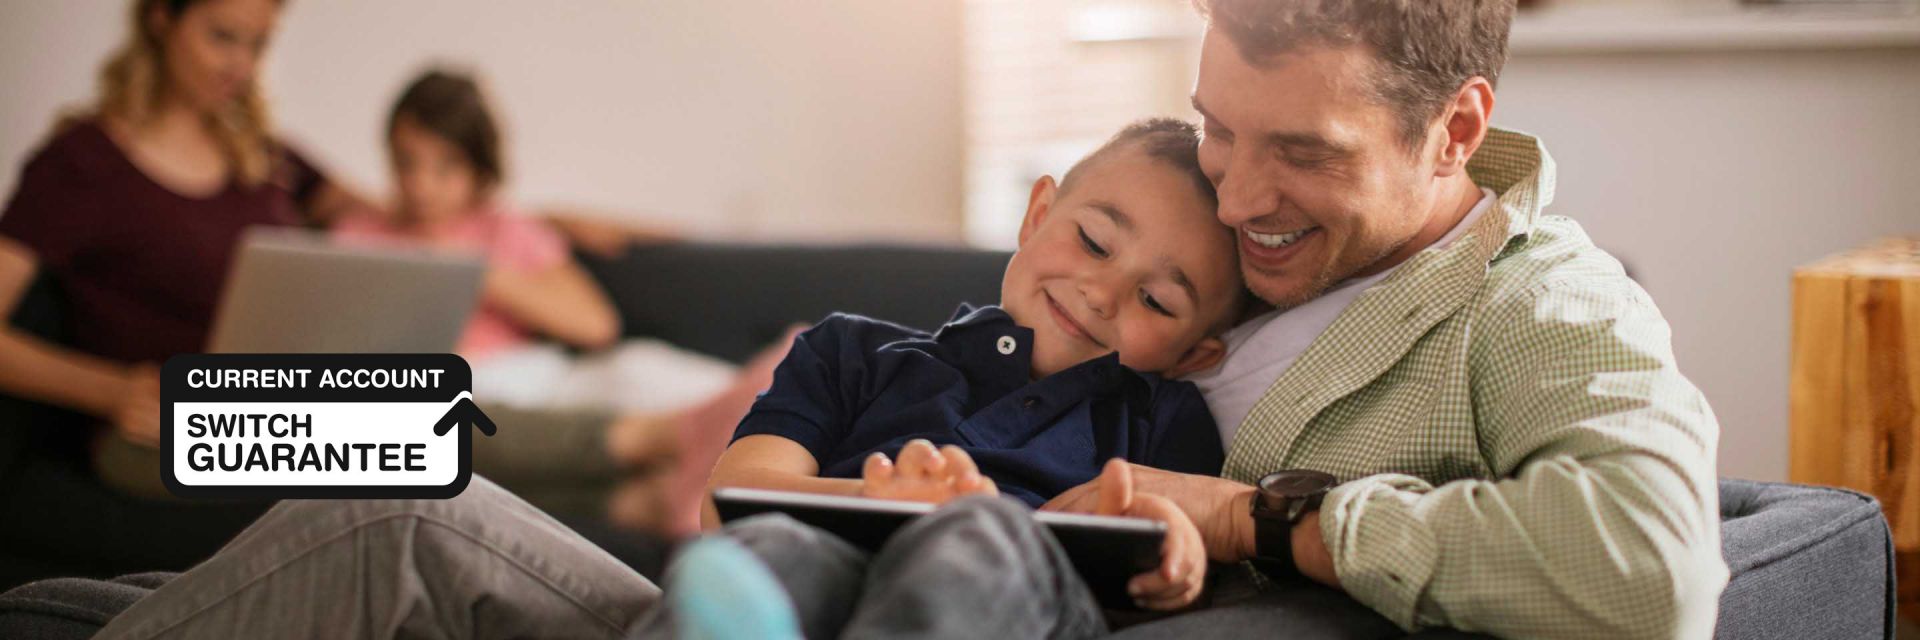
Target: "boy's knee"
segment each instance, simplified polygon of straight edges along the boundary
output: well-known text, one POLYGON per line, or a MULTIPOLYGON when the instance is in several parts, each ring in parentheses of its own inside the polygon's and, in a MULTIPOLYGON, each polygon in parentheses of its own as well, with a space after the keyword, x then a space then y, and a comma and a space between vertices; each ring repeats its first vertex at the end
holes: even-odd
POLYGON ((805 526, 784 513, 761 513, 727 523, 723 529, 727 534, 736 538, 743 538, 769 536, 789 536, 805 526))
POLYGON ((750 550, 762 556, 783 551, 789 551, 819 544, 827 534, 820 530, 781 513, 764 513, 735 521, 726 525, 723 530, 726 535, 750 550))
POLYGON ((946 503, 932 513, 917 520, 910 528, 920 530, 970 529, 1007 535, 1018 535, 1022 533, 1038 530, 1041 526, 1032 518, 1033 510, 1024 504, 1009 498, 994 496, 968 496, 946 503))
POLYGON ((971 495, 952 500, 935 511, 933 516, 938 517, 949 514, 957 514, 964 517, 979 518, 1000 523, 1024 524, 1031 522, 1034 510, 1017 500, 1003 496, 971 495))

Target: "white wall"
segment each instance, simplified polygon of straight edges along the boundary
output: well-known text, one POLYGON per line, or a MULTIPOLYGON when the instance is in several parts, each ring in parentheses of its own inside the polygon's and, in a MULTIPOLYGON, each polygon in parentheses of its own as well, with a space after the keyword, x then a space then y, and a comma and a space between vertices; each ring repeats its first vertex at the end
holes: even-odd
POLYGON ((1599 244, 1627 262, 1670 320, 1681 368, 1704 390, 1721 421, 1720 469, 1723 475, 1771 480, 1786 478, 1791 269, 1796 266, 1888 233, 1920 233, 1920 49, 1854 51, 1770 51, 1549 56, 1515 55, 1501 81, 1495 121, 1541 135, 1560 167, 1559 189, 1552 211, 1578 219, 1599 244))
MULTIPOLYGON (((335 173, 374 192, 387 186, 380 128, 391 100, 412 75, 432 61, 453 61, 482 71, 508 129, 512 195, 527 203, 561 203, 664 216, 713 234, 747 238, 844 237, 955 239, 961 226, 959 0, 732 0, 574 0, 567 2, 436 0, 326 0, 290 2, 271 54, 266 78, 283 133, 335 173)), ((61 107, 83 104, 91 95, 96 67, 122 36, 127 2, 119 0, 0 0, 0 158, 0 192, 10 193, 21 163, 61 107)))

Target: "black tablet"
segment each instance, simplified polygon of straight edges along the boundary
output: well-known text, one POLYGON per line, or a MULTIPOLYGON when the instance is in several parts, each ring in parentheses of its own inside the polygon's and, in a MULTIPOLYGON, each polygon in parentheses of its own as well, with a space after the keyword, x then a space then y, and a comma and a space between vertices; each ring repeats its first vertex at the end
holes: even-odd
MULTIPOLYGON (((1131 577, 1157 568, 1166 531, 1165 523, 1148 519, 1036 511, 1034 519, 1046 526, 1060 543, 1076 569, 1105 607, 1136 609, 1124 588, 1131 577)), ((890 536, 912 518, 932 512, 936 506, 927 503, 740 488, 715 489, 713 497, 721 519, 726 522, 768 512, 781 512, 799 521, 832 532, 858 548, 877 551, 890 536)))

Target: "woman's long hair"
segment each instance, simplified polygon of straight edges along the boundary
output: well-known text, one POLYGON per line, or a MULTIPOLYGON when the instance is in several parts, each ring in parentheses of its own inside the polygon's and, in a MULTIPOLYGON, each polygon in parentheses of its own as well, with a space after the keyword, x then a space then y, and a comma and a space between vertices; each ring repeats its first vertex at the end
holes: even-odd
MULTIPOLYGON (((149 16, 157 9, 177 17, 199 0, 133 0, 128 40, 112 55, 101 69, 95 111, 98 115, 120 119, 137 127, 148 124, 156 114, 166 78, 160 35, 149 29, 149 16)), ((266 181, 271 171, 273 145, 270 133, 270 115, 255 74, 234 104, 208 117, 208 124, 233 165, 235 177, 242 185, 256 186, 266 181)))

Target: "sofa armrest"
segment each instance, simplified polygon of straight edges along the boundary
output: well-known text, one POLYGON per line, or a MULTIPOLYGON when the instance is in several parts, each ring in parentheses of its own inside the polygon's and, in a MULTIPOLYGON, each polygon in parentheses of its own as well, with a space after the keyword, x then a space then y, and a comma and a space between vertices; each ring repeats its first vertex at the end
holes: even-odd
POLYGON ((1878 502, 1869 496, 1844 489, 1723 479, 1720 483, 1723 551, 1732 577, 1721 598, 1716 637, 1752 639, 1893 637, 1895 591, 1891 532, 1878 502))

